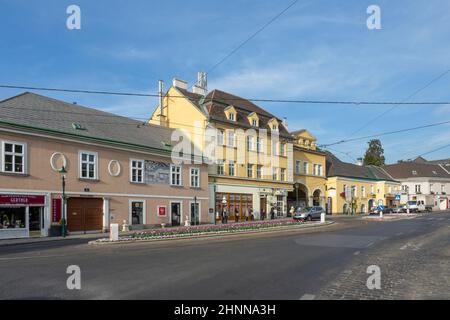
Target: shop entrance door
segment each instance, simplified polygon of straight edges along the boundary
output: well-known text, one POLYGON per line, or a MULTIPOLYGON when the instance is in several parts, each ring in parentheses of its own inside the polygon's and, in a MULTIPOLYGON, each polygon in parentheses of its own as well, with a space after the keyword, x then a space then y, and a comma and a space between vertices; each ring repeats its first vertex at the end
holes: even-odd
POLYGON ((29 207, 29 227, 30 237, 39 237, 43 235, 44 223, 43 207, 29 207))
POLYGON ((102 231, 103 226, 103 199, 91 198, 69 198, 67 202, 67 227, 68 231, 73 232, 102 231))
POLYGON ((174 226, 180 226, 181 222, 181 204, 179 203, 172 203, 171 206, 171 225, 174 226))

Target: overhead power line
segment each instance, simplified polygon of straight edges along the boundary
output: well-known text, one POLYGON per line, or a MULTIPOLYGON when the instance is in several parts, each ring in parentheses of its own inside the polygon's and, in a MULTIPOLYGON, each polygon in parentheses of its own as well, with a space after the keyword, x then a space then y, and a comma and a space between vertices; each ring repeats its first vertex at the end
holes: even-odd
POLYGON ((450 69, 448 69, 443 72, 434 78, 422 87, 421 87, 415 91, 407 97, 400 102, 399 103, 395 103, 394 106, 383 112, 371 119, 363 125, 356 130, 351 133, 349 137, 351 137, 365 128, 369 125, 373 123, 377 120, 381 118, 385 115, 392 111, 400 105, 405 105, 407 101, 430 86, 442 78, 450 72, 450 69))
POLYGON ((443 125, 448 124, 450 124, 450 120, 446 121, 444 121, 436 123, 428 124, 425 125, 408 128, 392 131, 369 135, 356 138, 347 139, 339 141, 333 143, 320 145, 322 147, 327 147, 331 146, 350 142, 354 141, 383 136, 395 134, 422 129, 434 127, 443 125))
MULTIPOLYGON (((258 102, 281 103, 313 104, 325 104, 354 105, 358 106, 365 105, 445 105, 450 104, 450 101, 428 101, 406 102, 384 101, 351 101, 323 100, 303 100, 256 98, 241 98, 238 97, 234 98, 220 98, 221 101, 243 101, 258 102)), ((52 88, 48 87, 40 87, 17 85, 4 85, 0 84, 0 88, 29 90, 40 91, 47 91, 71 93, 96 94, 106 95, 125 96, 148 97, 159 97, 159 94, 155 93, 138 93, 114 91, 104 91, 77 89, 52 88)), ((165 97, 174 98, 181 98, 196 101, 198 100, 182 95, 165 95, 165 97)))

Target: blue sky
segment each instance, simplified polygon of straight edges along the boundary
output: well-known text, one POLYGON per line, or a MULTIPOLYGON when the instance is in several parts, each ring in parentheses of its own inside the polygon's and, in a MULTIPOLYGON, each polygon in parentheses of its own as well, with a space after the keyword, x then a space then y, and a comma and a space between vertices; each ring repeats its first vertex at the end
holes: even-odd
MULTIPOLYGON (((0 84, 157 93, 157 81, 162 78, 168 86, 174 76, 194 82, 197 71, 207 70, 294 0, 267 1, 234 0, 226 1, 126 1, 0 0, 0 84), (82 15, 82 29, 70 31, 66 27, 66 8, 72 4, 80 5, 82 15)), ((217 88, 249 98, 336 100, 366 100, 401 101, 450 67, 450 2, 445 0, 411 1, 320 0, 316 1, 300 1, 282 16, 209 74, 209 89, 217 88), (371 3, 381 7, 382 30, 368 30, 366 26, 367 8, 371 3)), ((265 103, 260 105, 280 117, 288 117, 289 129, 306 128, 317 136, 318 144, 442 121, 450 120, 450 106, 400 106, 354 135, 353 131, 392 106, 350 106, 265 103)), ((450 125, 381 138, 388 163, 409 158, 450 143, 450 125)), ((141 118, 149 116, 157 102, 151 98, 143 98, 38 92, 56 98, 129 116, 141 118)), ((450 73, 411 99, 417 101, 449 101, 450 73)), ((334 147, 337 156, 348 162, 363 155, 367 141, 362 140, 334 147)), ((426 156, 431 159, 450 157, 450 147, 426 156)), ((0 89, 0 99, 17 94, 22 90, 0 89)))

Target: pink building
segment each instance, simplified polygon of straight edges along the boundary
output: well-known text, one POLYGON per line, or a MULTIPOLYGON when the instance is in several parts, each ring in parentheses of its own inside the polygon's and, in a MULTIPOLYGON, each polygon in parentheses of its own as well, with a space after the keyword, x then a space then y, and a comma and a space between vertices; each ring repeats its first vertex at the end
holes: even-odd
POLYGON ((70 233, 84 233, 108 230, 110 223, 129 224, 132 229, 141 229, 165 224, 176 225, 207 223, 215 218, 208 215, 208 181, 206 164, 175 164, 171 156, 171 149, 176 142, 171 141, 172 129, 146 124, 127 118, 29 93, 25 93, 0 102, 0 239, 34 236, 50 236, 59 232, 62 213, 67 218, 67 228, 70 233), (62 212, 62 185, 63 175, 65 180, 66 210, 62 212), (59 172, 64 166, 66 173, 59 172))

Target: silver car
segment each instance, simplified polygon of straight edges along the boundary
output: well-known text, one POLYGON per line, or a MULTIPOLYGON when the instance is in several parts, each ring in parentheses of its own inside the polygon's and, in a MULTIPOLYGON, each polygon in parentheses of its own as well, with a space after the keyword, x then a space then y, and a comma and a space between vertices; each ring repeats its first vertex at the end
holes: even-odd
POLYGON ((314 219, 319 219, 321 218, 321 214, 325 212, 323 208, 319 206, 313 206, 315 207, 298 208, 293 217, 294 220, 299 220, 303 221, 305 220, 310 221, 314 219))

